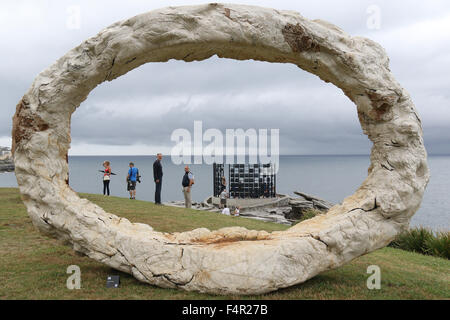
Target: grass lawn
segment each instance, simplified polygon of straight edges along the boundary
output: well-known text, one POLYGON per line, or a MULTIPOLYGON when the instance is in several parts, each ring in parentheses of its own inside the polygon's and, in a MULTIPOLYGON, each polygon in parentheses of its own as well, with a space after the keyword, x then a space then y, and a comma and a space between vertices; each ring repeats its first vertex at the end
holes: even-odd
MULTIPOLYGON (((242 299, 432 299, 450 299, 450 261, 391 248, 385 248, 359 258, 341 268, 326 272, 300 285, 264 295, 243 297, 233 296, 219 296, 159 288, 139 282, 131 276, 111 269, 86 257, 78 256, 68 247, 62 245, 57 241, 41 235, 32 225, 17 189, 0 188, 0 299, 242 299), (66 289, 67 269, 68 265, 78 265, 81 269, 81 290, 66 289), (369 275, 365 272, 370 265, 378 265, 381 269, 381 290, 369 290, 365 284, 369 275), (119 274, 121 278, 121 289, 109 289, 105 288, 106 278, 110 274, 119 274)), ((169 232, 189 230, 200 227, 206 227, 212 230, 230 226, 241 226, 251 229, 272 231, 286 229, 286 226, 242 218, 235 218, 213 213, 196 211, 188 209, 156 206, 151 203, 120 198, 83 194, 82 196, 96 203, 109 212, 128 218, 131 222, 140 222, 150 224, 155 230, 169 232)))

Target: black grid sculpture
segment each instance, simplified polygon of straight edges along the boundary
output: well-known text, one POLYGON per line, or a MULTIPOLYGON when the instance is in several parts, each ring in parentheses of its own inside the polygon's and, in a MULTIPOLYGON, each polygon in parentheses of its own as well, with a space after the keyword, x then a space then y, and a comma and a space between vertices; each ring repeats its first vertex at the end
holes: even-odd
POLYGON ((214 187, 213 193, 215 197, 219 196, 222 190, 222 176, 225 176, 224 171, 224 164, 218 164, 214 163, 213 166, 213 189, 214 187))
MULTIPOLYGON (((228 192, 231 198, 267 198, 276 197, 276 176, 274 164, 234 164, 229 166, 228 192)), ((223 165, 214 164, 214 195, 217 196, 219 195, 215 192, 221 189, 221 178, 223 174, 223 165)))

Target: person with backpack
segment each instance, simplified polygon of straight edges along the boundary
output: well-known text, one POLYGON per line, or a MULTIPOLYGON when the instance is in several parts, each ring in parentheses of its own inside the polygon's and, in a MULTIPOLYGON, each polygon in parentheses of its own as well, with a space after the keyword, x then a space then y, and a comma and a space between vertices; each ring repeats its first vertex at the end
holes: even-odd
POLYGON ((104 172, 103 179, 103 195, 106 196, 104 195, 110 196, 110 182, 112 171, 111 172, 110 162, 108 161, 104 161, 103 164, 104 169, 103 174, 104 172))
POLYGON ((192 199, 191 194, 192 185, 194 184, 194 175, 190 172, 189 168, 186 164, 185 169, 185 173, 183 177, 182 182, 183 191, 185 202, 185 207, 187 208, 191 208, 192 199))
POLYGON ((135 200, 136 196, 136 181, 140 182, 139 177, 140 179, 138 168, 134 167, 134 163, 130 161, 129 166, 129 168, 127 176, 127 190, 129 191, 130 195, 130 199, 135 200))

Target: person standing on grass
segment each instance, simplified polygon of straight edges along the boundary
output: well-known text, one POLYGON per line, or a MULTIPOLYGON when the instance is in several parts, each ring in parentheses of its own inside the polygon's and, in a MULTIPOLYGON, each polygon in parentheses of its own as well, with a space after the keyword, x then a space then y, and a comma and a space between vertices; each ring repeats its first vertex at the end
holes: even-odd
POLYGON ((129 165, 128 175, 127 176, 128 190, 130 194, 130 199, 135 200, 136 198, 136 183, 138 179, 139 172, 138 168, 135 168, 133 162, 130 162, 129 165))
POLYGON ((226 207, 227 201, 227 192, 226 190, 222 190, 222 192, 220 194, 220 203, 219 208, 222 209, 226 207))
POLYGON ((186 165, 185 169, 185 173, 182 180, 182 184, 185 202, 185 207, 187 208, 191 208, 191 192, 192 186, 194 183, 194 175, 190 172, 189 168, 190 167, 186 165))
POLYGON ((155 204, 161 204, 161 194, 162 182, 163 172, 161 162, 162 158, 162 154, 158 152, 157 157, 157 158, 153 164, 153 171, 155 186, 155 204))
POLYGON ((104 197, 105 195, 110 196, 110 184, 111 172, 110 162, 108 161, 104 161, 103 164, 104 169, 103 182, 103 193, 104 197))

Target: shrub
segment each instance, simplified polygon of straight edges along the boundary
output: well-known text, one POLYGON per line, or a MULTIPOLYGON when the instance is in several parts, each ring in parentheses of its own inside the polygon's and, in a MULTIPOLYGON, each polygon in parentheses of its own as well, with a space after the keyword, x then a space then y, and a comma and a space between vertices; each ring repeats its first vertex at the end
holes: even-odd
POLYGON ((420 227, 418 228, 414 228, 402 233, 391 243, 393 247, 409 251, 425 254, 427 253, 425 242, 433 237, 433 232, 426 228, 420 227))
POLYGON ((311 219, 318 215, 323 214, 325 213, 321 211, 316 209, 309 209, 302 212, 300 219, 294 222, 293 222, 292 226, 293 226, 303 221, 311 219))
POLYGON ((443 258, 450 259, 450 232, 439 232, 435 234, 429 229, 422 227, 416 227, 400 234, 389 246, 400 249, 443 258))
POLYGON ((300 221, 304 221, 313 218, 318 215, 322 214, 324 213, 316 209, 310 209, 308 210, 307 210, 303 213, 301 218, 300 221))
POLYGON ((427 254, 443 258, 450 259, 450 232, 446 231, 448 232, 438 232, 435 237, 430 238, 426 241, 425 245, 427 249, 427 254))

